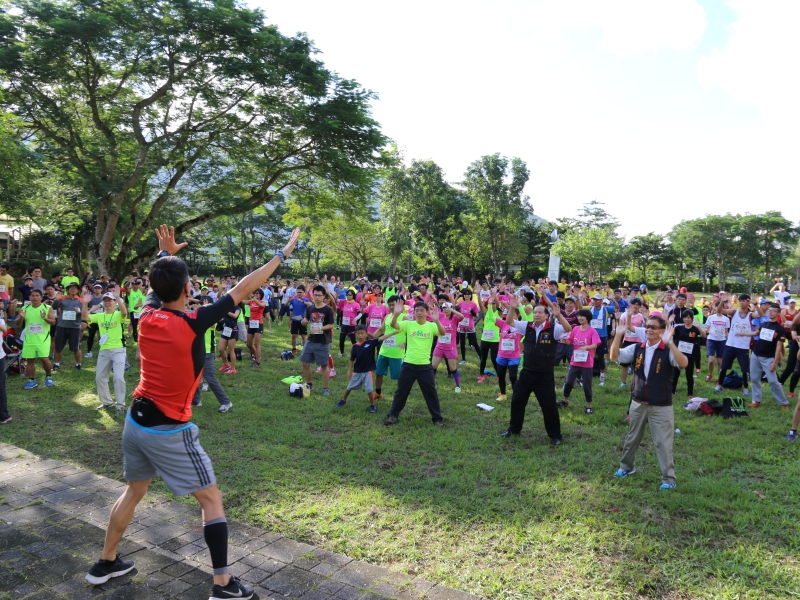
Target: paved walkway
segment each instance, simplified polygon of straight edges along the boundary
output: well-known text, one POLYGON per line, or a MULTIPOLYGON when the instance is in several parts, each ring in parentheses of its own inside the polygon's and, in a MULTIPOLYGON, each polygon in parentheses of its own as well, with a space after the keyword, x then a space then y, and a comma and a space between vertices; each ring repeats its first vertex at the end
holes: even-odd
MULTIPOLYGON (((126 559, 136 560, 136 569, 128 576, 113 579, 103 586, 92 587, 83 578, 101 552, 108 515, 125 484, 56 461, 43 459, 17 447, 0 443, 0 598, 38 600, 99 598, 108 599, 208 599, 211 588, 210 562, 202 536, 200 510, 149 493, 139 508, 119 550, 126 559)), ((306 600, 365 600, 392 599, 475 600, 479 597, 446 588, 413 576, 394 572, 235 522, 229 522, 230 537, 229 554, 231 572, 253 586, 260 600, 294 598, 306 600)))

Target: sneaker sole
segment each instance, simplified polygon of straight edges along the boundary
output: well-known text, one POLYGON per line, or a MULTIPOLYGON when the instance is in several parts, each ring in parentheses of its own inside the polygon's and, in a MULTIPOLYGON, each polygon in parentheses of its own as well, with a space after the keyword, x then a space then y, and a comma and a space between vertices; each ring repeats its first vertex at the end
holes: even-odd
POLYGON ((226 595, 225 597, 215 596, 212 594, 209 598, 209 600, 228 600, 235 599, 248 600, 252 598, 253 594, 248 595, 244 596, 244 595, 240 596, 226 595))
POLYGON ((125 575, 134 569, 136 565, 132 565, 131 567, 123 571, 115 572, 103 577, 96 577, 88 573, 84 579, 93 585, 100 585, 106 583, 109 579, 125 575))

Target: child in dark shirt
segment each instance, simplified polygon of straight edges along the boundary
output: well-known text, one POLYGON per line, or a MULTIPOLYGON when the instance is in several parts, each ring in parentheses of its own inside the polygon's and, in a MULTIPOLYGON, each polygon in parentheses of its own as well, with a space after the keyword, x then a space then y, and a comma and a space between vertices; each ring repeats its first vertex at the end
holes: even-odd
POLYGON ((336 405, 337 409, 343 407, 346 403, 351 390, 358 390, 363 386, 368 395, 370 402, 369 413, 376 413, 375 396, 372 379, 372 373, 376 368, 376 350, 380 347, 379 342, 395 334, 386 335, 376 338, 369 339, 366 325, 358 325, 355 330, 356 344, 352 345, 348 374, 348 385, 342 399, 336 405))

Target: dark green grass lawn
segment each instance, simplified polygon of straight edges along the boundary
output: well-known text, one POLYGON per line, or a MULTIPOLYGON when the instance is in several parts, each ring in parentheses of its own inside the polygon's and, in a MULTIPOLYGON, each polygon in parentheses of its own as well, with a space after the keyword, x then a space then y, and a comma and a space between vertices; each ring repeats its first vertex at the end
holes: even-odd
MULTIPOLYGON (((506 402, 489 414, 474 407, 478 401, 493 404, 498 391, 493 377, 479 386, 475 353, 462 368, 464 393, 456 395, 442 368, 437 379, 447 428, 434 428, 416 388, 397 426, 382 426, 389 402, 380 402, 378 415, 368 414, 366 393, 353 393, 345 409, 333 408, 345 387, 346 365, 338 358, 331 398, 322 398, 319 382, 310 399, 292 400, 280 378, 302 372, 299 361, 281 362, 277 355, 289 345, 288 333, 282 332, 264 336, 264 362, 258 370, 242 364, 237 375, 221 377, 235 405, 228 414, 220 415, 213 394, 203 393, 203 406, 195 411, 201 442, 212 458, 229 516, 338 552, 492 598, 741 598, 796 597, 800 591, 798 519, 798 446, 784 440, 792 413, 780 410, 765 387, 766 402, 748 418, 726 420, 686 413, 680 406, 685 400, 685 380, 680 382, 676 404, 675 458, 678 488, 659 492, 660 476, 650 440, 646 437, 638 455, 637 474, 623 480, 614 478, 626 429, 627 393, 618 390, 619 366, 611 366, 606 388, 595 388, 595 415, 584 414, 580 387, 573 394, 573 406, 562 411, 563 446, 550 447, 534 400, 521 438, 506 440, 497 435, 507 427, 509 408, 506 402)), ((74 370, 71 356, 66 356, 54 389, 45 388, 39 366, 40 388, 25 393, 22 379, 11 377, 7 383, 14 422, 0 428, 0 440, 121 480, 120 435, 123 418, 95 411, 94 359, 87 359, 82 373, 74 370)), ((695 395, 713 396, 703 370, 695 395)), ((133 367, 127 376, 129 394, 139 377, 131 348, 133 367)), ((383 390, 390 398, 395 386, 391 381, 383 390)), ((556 381, 562 381, 566 371, 559 367, 556 381)), ((154 490, 167 492, 157 479, 154 490)))

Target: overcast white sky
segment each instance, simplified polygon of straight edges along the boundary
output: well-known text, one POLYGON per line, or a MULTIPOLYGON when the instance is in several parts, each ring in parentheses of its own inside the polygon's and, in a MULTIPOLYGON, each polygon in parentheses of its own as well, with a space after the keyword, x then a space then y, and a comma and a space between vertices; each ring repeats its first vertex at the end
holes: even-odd
POLYGON ((679 220, 726 212, 757 213, 776 208, 793 221, 800 219, 798 172, 800 161, 800 85, 798 81, 800 0, 530 0, 459 1, 301 0, 284 1, 248 0, 251 6, 260 6, 285 35, 305 31, 321 51, 326 66, 380 94, 373 110, 385 133, 403 148, 407 158, 434 159, 453 183, 459 181, 470 161, 495 152, 524 159, 532 173, 526 191, 537 214, 548 219, 571 215, 582 204, 596 198, 622 222, 622 232, 629 237, 653 231, 665 233, 679 220))

